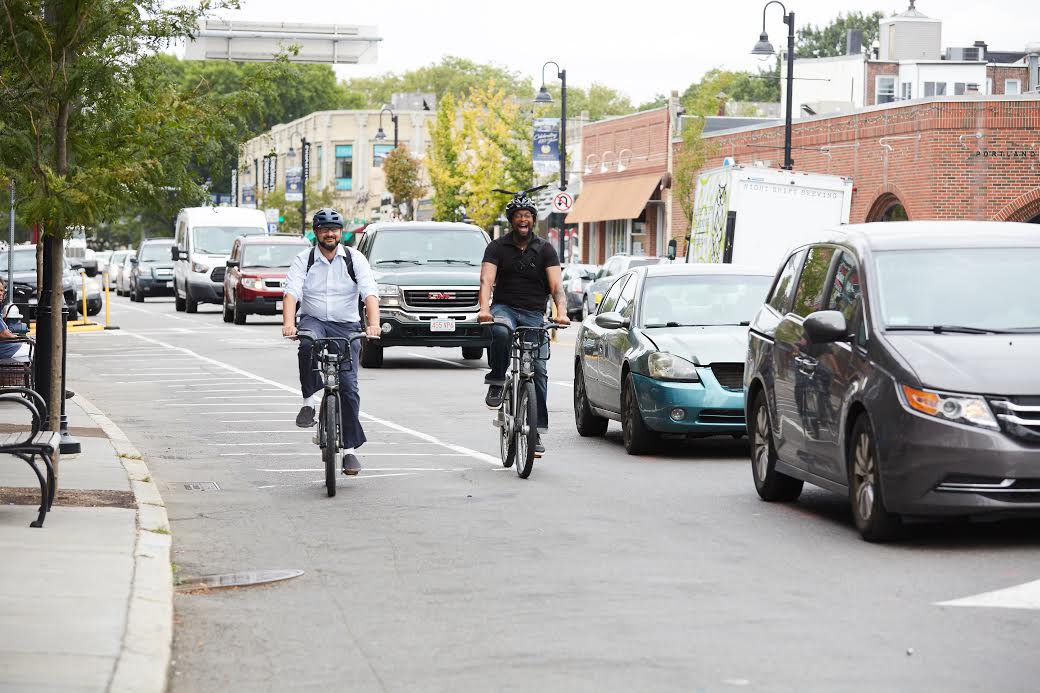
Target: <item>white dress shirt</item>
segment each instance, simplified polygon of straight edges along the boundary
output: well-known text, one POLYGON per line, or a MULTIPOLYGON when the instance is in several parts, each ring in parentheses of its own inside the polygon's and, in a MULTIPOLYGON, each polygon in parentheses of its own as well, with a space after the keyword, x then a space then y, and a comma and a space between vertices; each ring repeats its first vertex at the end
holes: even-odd
POLYGON ((361 253, 339 244, 335 258, 330 262, 317 246, 314 250, 315 260, 308 273, 307 265, 312 249, 304 250, 294 259, 287 275, 283 295, 292 295, 300 305, 300 315, 313 317, 325 322, 360 322, 359 300, 379 293, 368 261, 361 253), (352 282, 345 262, 342 258, 348 251, 351 255, 357 283, 352 282))

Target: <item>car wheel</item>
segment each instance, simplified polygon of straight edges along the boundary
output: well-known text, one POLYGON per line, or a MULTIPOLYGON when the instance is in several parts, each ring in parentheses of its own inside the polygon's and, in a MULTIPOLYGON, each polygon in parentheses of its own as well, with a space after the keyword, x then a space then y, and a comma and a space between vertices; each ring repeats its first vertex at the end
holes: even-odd
POLYGON ((462 355, 465 360, 473 360, 480 359, 483 354, 483 347, 462 347, 462 355))
POLYGON ((185 284, 185 312, 190 313, 197 313, 198 305, 198 301, 193 298, 191 294, 189 285, 185 284))
POLYGON ((374 344, 367 340, 362 340, 361 345, 360 358, 361 366, 365 368, 381 368, 383 364, 383 347, 374 344))
POLYGON ((580 436, 584 437, 603 436, 608 428, 608 420, 595 414, 592 410, 587 397, 587 392, 581 362, 577 361, 575 367, 573 389, 573 402, 576 428, 580 436))
POLYGON ((623 441, 626 451, 631 455, 642 455, 653 451, 659 440, 657 433, 646 426, 639 407, 634 382, 634 378, 631 373, 627 373, 624 380, 621 401, 621 410, 623 441))
POLYGON ((233 320, 233 313, 227 302, 227 297, 226 292, 222 304, 222 316, 223 322, 227 323, 231 323, 233 320))
POLYGON ((178 293, 177 294, 176 281, 174 286, 175 292, 175 309, 177 312, 181 312, 185 311, 186 307, 186 300, 180 297, 178 293))
POLYGON ((762 500, 773 502, 787 502, 796 500, 800 495, 804 482, 775 470, 777 458, 768 409, 764 392, 759 392, 756 396, 751 410, 752 416, 749 429, 752 469, 756 490, 762 500))
POLYGON ((849 445, 849 486, 850 500, 854 521, 863 539, 869 542, 883 542, 897 537, 901 527, 901 519, 899 515, 888 512, 885 506, 880 478, 880 469, 875 438, 869 418, 866 414, 861 414, 854 425, 849 445))
POLYGON ((246 324, 247 315, 244 309, 240 305, 237 298, 232 305, 233 321, 235 325, 242 325, 246 324))

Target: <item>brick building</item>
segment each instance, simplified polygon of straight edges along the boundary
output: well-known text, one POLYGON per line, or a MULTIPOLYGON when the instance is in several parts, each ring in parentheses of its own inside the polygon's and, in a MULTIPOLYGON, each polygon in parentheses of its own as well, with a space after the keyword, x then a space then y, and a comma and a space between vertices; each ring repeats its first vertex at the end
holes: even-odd
MULTIPOLYGON (((1040 222, 1040 94, 1016 96, 953 96, 884 104, 857 111, 796 121, 792 129, 794 169, 850 177, 854 184, 850 222, 904 219, 966 219, 1040 222)), ((727 156, 739 163, 778 166, 783 157, 784 126, 775 125, 735 129, 704 136, 714 151, 706 169, 721 165, 727 156)), ((684 239, 688 229, 681 213, 673 216, 672 237, 684 239)))

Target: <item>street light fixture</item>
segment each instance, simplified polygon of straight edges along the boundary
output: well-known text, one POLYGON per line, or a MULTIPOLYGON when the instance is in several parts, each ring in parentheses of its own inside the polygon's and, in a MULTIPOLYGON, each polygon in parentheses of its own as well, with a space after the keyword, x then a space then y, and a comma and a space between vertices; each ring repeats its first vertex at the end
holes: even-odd
POLYGON ((778 4, 784 13, 783 22, 788 25, 787 68, 784 161, 783 170, 793 170, 792 149, 792 113, 793 91, 793 64, 795 57, 795 17, 793 12, 788 12, 782 2, 778 0, 770 0, 763 8, 763 27, 758 41, 751 52, 754 55, 766 56, 775 55, 775 50, 769 40, 765 27, 765 15, 769 5, 778 4))
POLYGON ((384 107, 380 113, 379 127, 375 136, 374 139, 379 140, 385 140, 387 136, 384 131, 382 125, 383 112, 389 112, 391 115, 391 120, 394 127, 394 149, 398 149, 398 129, 399 117, 394 113, 392 109, 388 107, 384 107))
POLYGON ((296 153, 292 145, 293 138, 298 137, 301 141, 301 150, 302 154, 301 167, 301 188, 302 192, 301 201, 301 235, 306 235, 307 231, 306 215, 307 207, 307 199, 306 201, 309 163, 309 144, 304 136, 295 131, 290 137, 290 146, 287 154, 287 158, 290 163, 294 163, 296 158, 296 153))
MULTIPOLYGON (((566 71, 553 61, 548 61, 542 65, 542 84, 534 100, 535 104, 551 104, 553 100, 545 85, 545 70, 547 66, 552 65, 556 68, 558 78, 561 82, 561 114, 559 148, 560 180, 559 187, 561 191, 566 191, 568 179, 566 167, 567 101, 566 71)), ((559 219, 558 227, 558 246, 559 258, 561 262, 565 261, 564 244, 564 220, 563 215, 558 215, 559 219)))

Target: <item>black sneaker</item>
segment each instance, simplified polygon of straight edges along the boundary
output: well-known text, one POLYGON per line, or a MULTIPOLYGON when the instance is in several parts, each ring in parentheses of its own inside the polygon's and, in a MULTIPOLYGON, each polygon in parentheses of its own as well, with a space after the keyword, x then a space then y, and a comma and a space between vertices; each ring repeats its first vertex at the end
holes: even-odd
POLYGON ((534 448, 536 457, 541 457, 545 453, 545 448, 542 442, 540 435, 536 436, 536 440, 534 448))
POLYGON ((342 474, 350 476, 357 475, 361 469, 361 465, 355 454, 347 453, 343 455, 342 464, 342 474))
POLYGON ((503 391, 504 387, 501 385, 490 385, 485 399, 486 405, 491 409, 497 409, 501 406, 503 399, 503 391))
POLYGON ((304 405, 300 410, 296 418, 296 426, 303 428, 307 428, 316 425, 314 408, 308 405, 304 405))

